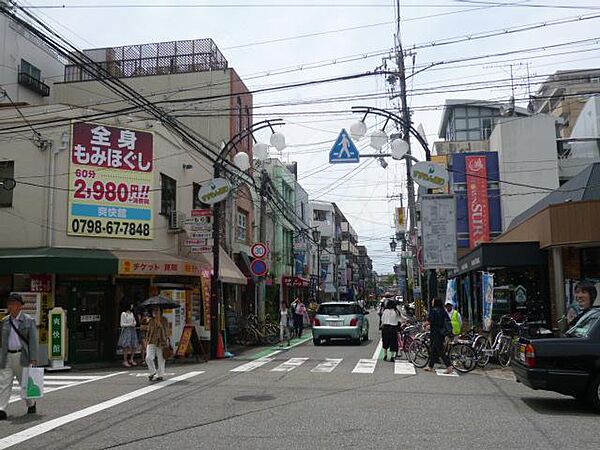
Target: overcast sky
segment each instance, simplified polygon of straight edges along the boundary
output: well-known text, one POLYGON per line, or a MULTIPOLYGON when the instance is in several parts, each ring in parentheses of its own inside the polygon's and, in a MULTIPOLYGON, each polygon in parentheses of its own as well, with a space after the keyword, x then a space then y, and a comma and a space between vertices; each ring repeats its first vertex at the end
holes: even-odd
MULTIPOLYGON (((374 70, 384 62, 382 54, 393 48, 395 27, 394 0, 104 0, 46 1, 29 0, 22 5, 215 5, 219 7, 167 8, 91 8, 37 9, 37 13, 81 48, 88 48, 211 37, 235 70, 245 79, 250 89, 361 73, 374 70), (277 76, 277 68, 297 69, 277 76), (289 7, 301 3, 303 7, 289 7)), ((600 3, 596 0, 484 0, 467 3, 450 0, 410 0, 401 2, 403 48, 419 47, 407 61, 407 71, 419 70, 433 63, 444 62, 415 75, 408 84, 414 124, 422 124, 430 144, 437 139, 441 106, 446 99, 489 99, 506 101, 510 96, 510 66, 512 62, 516 99, 525 99, 545 76, 555 71, 576 68, 600 67, 600 3), (442 46, 420 46, 449 38, 499 30, 578 17, 586 20, 442 46), (598 40, 449 64, 453 60, 573 42, 592 38, 598 40), (508 6, 482 5, 483 1, 493 3, 513 3, 508 6), (464 83, 489 82, 479 86, 464 83), (586 19, 595 13, 599 18, 586 19)), ((355 119, 349 111, 355 104, 395 109, 396 103, 387 99, 387 86, 383 75, 254 96, 255 105, 267 105, 276 101, 287 106, 259 108, 260 114, 297 113, 287 117, 283 131, 290 146, 282 156, 285 161, 298 161, 301 183, 313 198, 336 202, 348 218, 372 257, 379 273, 390 273, 397 257, 389 251, 389 238, 392 234, 392 210, 400 204, 397 195, 405 190, 405 169, 403 163, 393 162, 384 170, 374 159, 355 165, 332 166, 328 164, 328 152, 341 128, 349 128, 355 119)), ((368 138, 356 144, 361 148, 367 146, 368 138)), ((367 123, 374 128, 377 123, 372 119, 367 123)))

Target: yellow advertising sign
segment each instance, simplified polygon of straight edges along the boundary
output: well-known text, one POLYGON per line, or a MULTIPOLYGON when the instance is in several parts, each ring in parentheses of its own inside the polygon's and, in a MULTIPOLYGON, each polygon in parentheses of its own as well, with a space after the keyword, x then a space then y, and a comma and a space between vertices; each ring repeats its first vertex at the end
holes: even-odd
POLYGON ((406 219, 405 208, 403 207, 397 207, 396 210, 396 230, 399 231, 406 231, 406 219))
POLYGON ((152 197, 153 175, 153 133, 89 123, 77 122, 73 124, 70 157, 68 223, 67 234, 77 236, 128 239, 153 239, 153 218, 152 197))

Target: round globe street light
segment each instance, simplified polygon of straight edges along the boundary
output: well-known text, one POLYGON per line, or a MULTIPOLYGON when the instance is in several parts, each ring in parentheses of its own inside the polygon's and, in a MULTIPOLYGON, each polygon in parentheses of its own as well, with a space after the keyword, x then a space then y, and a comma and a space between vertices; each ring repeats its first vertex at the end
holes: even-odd
POLYGON ((379 151, 382 150, 383 146, 388 142, 388 137, 386 133, 382 130, 376 130, 371 134, 370 139, 370 146, 379 151))
POLYGON ((278 132, 274 132, 271 136, 270 138, 270 142, 273 147, 274 147, 279 151, 285 150, 286 146, 285 137, 282 133, 278 132))
POLYGON ((244 172, 248 170, 250 167, 250 163, 249 156, 246 152, 240 151, 234 156, 233 161, 234 165, 240 170, 244 172))
POLYGON ((267 144, 260 142, 256 142, 258 143, 255 143, 252 149, 253 154, 253 158, 257 160, 262 162, 266 160, 269 156, 269 149, 267 144))
POLYGON ((397 138, 392 141, 390 145, 391 149, 391 155, 393 159, 399 160, 403 158, 407 154, 409 150, 409 146, 407 142, 401 139, 397 138))
POLYGON ((350 134, 353 139, 359 140, 365 136, 367 131, 367 127, 364 121, 361 120, 356 122, 351 125, 350 130, 350 134))

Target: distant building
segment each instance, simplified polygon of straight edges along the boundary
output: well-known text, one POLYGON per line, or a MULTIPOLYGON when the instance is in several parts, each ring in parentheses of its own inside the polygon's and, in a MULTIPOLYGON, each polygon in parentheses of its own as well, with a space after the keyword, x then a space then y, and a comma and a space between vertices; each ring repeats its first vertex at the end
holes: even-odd
POLYGON ((574 126, 590 94, 596 94, 600 92, 600 68, 592 69, 557 71, 542 84, 534 96, 532 104, 535 113, 545 113, 557 117, 557 137, 570 137, 574 126))

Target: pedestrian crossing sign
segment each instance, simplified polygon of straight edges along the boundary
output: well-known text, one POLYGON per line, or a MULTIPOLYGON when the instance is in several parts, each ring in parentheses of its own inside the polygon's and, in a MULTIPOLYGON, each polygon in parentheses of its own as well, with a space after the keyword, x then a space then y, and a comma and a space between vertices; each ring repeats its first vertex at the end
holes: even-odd
POLYGON ((329 153, 329 162, 333 164, 342 163, 358 163, 360 158, 359 152, 346 130, 342 129, 332 148, 329 153))

